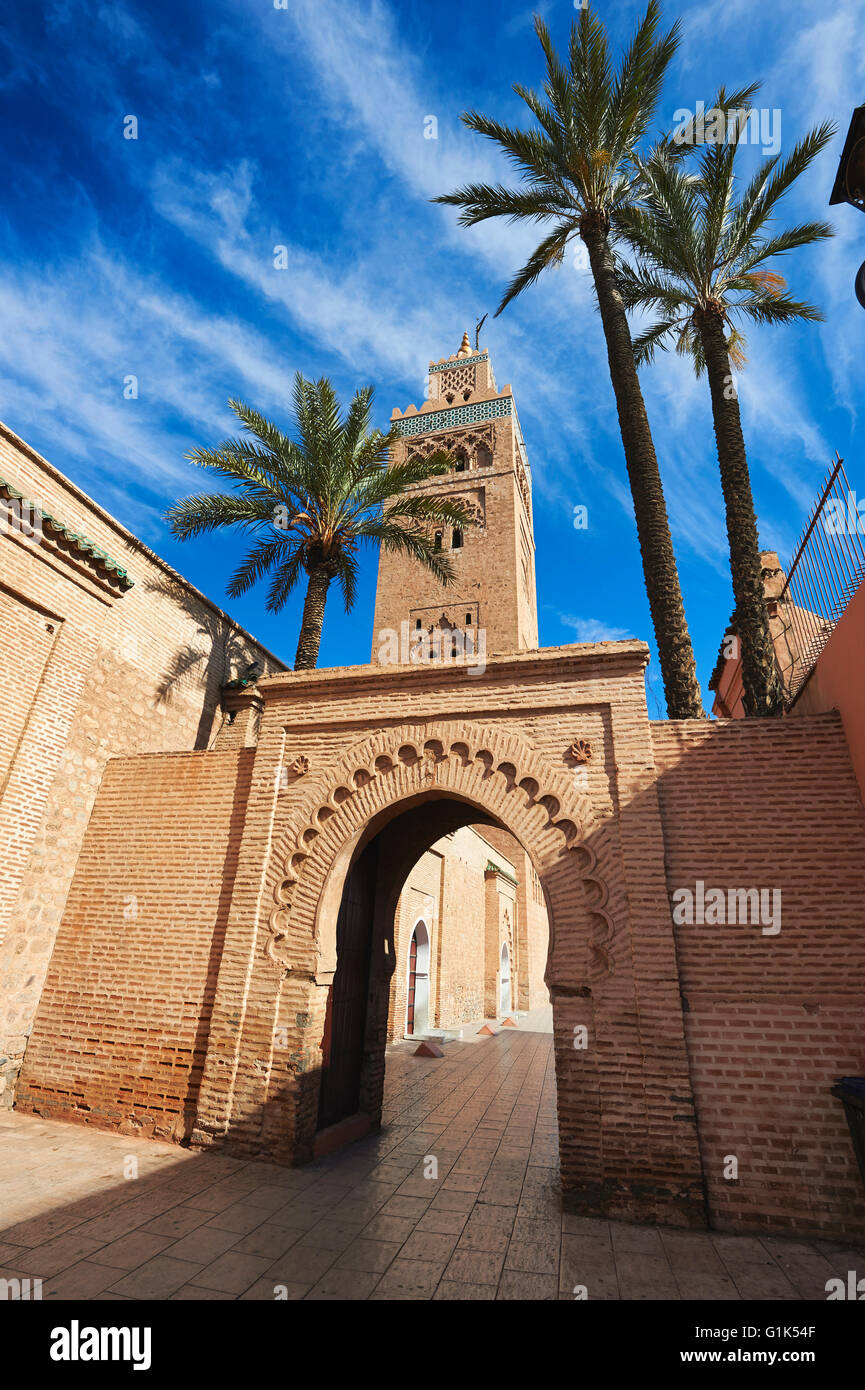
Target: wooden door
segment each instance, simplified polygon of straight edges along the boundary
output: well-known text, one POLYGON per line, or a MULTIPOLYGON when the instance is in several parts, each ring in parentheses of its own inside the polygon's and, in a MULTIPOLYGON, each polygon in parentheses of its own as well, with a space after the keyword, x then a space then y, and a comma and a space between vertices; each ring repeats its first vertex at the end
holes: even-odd
POLYGON ((368 1002, 370 953, 376 876, 375 847, 371 845, 361 856, 347 877, 337 923, 337 967, 329 996, 324 1038, 318 1126, 324 1128, 358 1112, 368 1002))

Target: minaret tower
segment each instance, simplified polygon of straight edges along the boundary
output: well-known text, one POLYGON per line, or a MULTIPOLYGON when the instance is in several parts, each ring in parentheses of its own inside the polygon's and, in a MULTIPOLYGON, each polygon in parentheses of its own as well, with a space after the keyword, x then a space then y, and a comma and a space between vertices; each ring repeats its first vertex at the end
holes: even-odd
POLYGON ((467 650, 478 649, 476 634, 481 630, 486 652, 491 655, 537 648, 538 640, 530 470, 510 385, 498 393, 487 350, 472 349, 466 333, 457 353, 430 364, 427 398, 420 410, 411 404, 403 414, 396 408, 391 417, 403 436, 393 455, 394 463, 445 448, 457 460, 454 470, 423 485, 420 491, 440 493, 466 504, 479 523, 462 531, 442 527, 438 543, 451 555, 456 572, 455 582, 445 587, 416 562, 395 554, 380 553, 372 652, 373 663, 386 660, 383 633, 432 632, 434 628, 458 629, 467 635, 467 650))

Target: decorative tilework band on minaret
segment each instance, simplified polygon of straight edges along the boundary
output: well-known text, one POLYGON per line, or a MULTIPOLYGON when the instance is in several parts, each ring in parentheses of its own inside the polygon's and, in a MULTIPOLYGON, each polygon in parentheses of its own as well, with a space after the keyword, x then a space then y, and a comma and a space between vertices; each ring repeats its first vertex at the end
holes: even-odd
POLYGON ((498 392, 487 349, 473 350, 465 332, 458 352, 430 364, 426 399, 420 410, 411 404, 403 414, 396 408, 391 417, 403 436, 392 457, 393 464, 445 448, 455 459, 455 469, 417 489, 451 496, 467 505, 479 523, 462 531, 446 527, 440 533, 442 549, 450 553, 458 577, 446 587, 415 561, 384 553, 380 555, 372 650, 373 664, 394 661, 394 633, 399 644, 400 660, 419 660, 405 653, 419 641, 413 634, 459 631, 466 640, 460 650, 496 653, 537 649, 538 640, 530 470, 510 384, 498 392))

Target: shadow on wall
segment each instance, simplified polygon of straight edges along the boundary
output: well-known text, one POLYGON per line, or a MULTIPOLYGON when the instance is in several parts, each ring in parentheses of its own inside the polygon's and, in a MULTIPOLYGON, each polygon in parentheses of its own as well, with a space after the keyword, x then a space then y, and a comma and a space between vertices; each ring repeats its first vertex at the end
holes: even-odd
MULTIPOLYGON (((195 684, 203 684, 201 713, 192 751, 201 751, 207 748, 212 729, 214 712, 220 705, 223 686, 257 655, 251 649, 247 638, 226 615, 210 607, 183 582, 164 576, 154 581, 146 581, 145 588, 148 592, 165 598, 182 609, 197 626, 197 634, 203 641, 201 647, 190 643, 176 651, 167 669, 160 675, 156 693, 156 704, 169 705, 178 689, 194 672, 195 684)), ((277 671, 284 668, 270 662, 277 671)))
POLYGON ((720 1229, 787 1230, 860 1238, 865 1228, 865 1199, 842 1107, 829 1091, 837 1076, 861 1073, 865 1059, 865 911, 861 890, 861 866, 865 857, 865 819, 840 720, 835 713, 798 719, 652 723, 652 732, 686 1037, 711 1222, 720 1229))

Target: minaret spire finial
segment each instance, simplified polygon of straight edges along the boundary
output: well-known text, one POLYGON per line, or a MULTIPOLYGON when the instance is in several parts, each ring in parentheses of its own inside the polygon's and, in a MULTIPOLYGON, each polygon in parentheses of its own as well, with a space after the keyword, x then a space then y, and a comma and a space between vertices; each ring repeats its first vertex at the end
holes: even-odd
POLYGON ((467 331, 464 331, 462 341, 457 356, 471 355, 471 348, 467 331))

